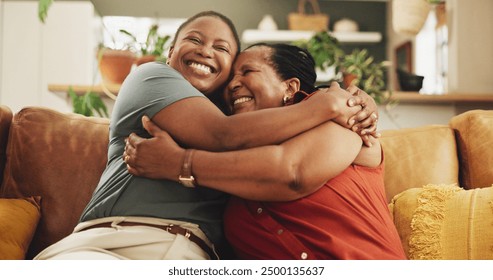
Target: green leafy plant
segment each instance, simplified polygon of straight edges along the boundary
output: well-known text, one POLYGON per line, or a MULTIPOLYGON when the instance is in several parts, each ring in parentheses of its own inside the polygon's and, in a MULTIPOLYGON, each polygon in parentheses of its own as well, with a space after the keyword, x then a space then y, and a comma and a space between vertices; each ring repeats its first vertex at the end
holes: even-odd
POLYGON ((135 35, 124 29, 120 29, 120 32, 128 36, 132 39, 131 45, 130 47, 136 50, 141 56, 145 56, 149 55, 154 56, 156 61, 166 62, 167 56, 166 58, 165 52, 167 48, 167 44, 169 41, 170 37, 169 35, 161 36, 158 34, 158 30, 159 26, 155 24, 150 27, 146 40, 144 43, 138 41, 135 35))
POLYGON ((372 96, 377 104, 383 104, 389 101, 391 93, 385 91, 386 87, 384 76, 385 74, 385 67, 382 62, 378 63, 374 62, 374 57, 370 56, 367 49, 354 49, 351 54, 344 55, 340 61, 338 67, 341 72, 346 75, 353 75, 353 79, 351 83, 359 87, 372 96))
POLYGON ((38 5, 38 16, 41 22, 44 23, 46 19, 48 11, 50 7, 53 2, 53 0, 39 0, 38 5))
POLYGON ((339 62, 344 53, 337 39, 329 34, 328 32, 322 32, 324 31, 315 33, 309 40, 301 40, 293 43, 300 47, 304 48, 310 52, 314 58, 316 67, 319 67, 322 71, 333 65, 338 65, 339 62))
POLYGON ((73 112, 76 113, 81 114, 85 116, 94 116, 94 111, 101 117, 109 117, 108 111, 106 106, 99 95, 91 91, 86 92, 85 94, 80 96, 76 94, 72 87, 69 87, 68 93, 72 100, 73 106, 73 112))
POLYGON ((362 89, 375 99, 376 104, 389 104, 392 93, 386 90, 385 77, 385 67, 383 63, 376 63, 373 57, 369 55, 368 50, 364 49, 361 50, 357 49, 353 50, 351 54, 345 54, 338 40, 327 32, 322 31, 314 34, 309 40, 299 41, 295 42, 296 45, 307 49, 314 58, 316 66, 323 70, 330 66, 335 66, 337 72, 342 76, 350 74, 354 76, 352 83, 362 89))

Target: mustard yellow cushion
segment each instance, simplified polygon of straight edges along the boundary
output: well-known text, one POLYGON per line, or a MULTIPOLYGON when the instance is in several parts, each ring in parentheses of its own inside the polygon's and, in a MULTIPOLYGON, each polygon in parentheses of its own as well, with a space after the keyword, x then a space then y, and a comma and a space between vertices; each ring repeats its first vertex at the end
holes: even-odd
POLYGON ((431 184, 420 188, 409 189, 395 196, 390 203, 390 209, 404 248, 409 259, 461 260, 472 259, 493 259, 493 187, 465 190, 455 185, 435 185, 431 184))
POLYGON ((39 198, 29 197, 30 198, 16 199, 12 199, 0 198, 0 259, 7 260, 24 259, 28 248, 35 231, 41 215, 40 213, 39 198))
MULTIPOLYGON (((450 127, 455 131, 458 153, 461 157, 460 164, 460 186, 466 189, 489 186, 493 183, 493 149, 491 149, 491 144, 493 137, 493 110, 471 110, 454 117, 450 120, 450 127)), ((432 183, 431 181, 426 183, 432 183)))

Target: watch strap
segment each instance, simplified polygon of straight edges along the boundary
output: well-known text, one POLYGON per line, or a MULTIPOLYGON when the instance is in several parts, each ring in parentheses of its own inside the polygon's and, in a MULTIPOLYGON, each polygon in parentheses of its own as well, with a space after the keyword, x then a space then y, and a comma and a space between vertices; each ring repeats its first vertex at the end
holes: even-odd
POLYGON ((182 165, 181 172, 178 179, 183 186, 192 188, 196 187, 195 179, 192 174, 192 163, 193 155, 195 151, 194 149, 187 149, 185 152, 183 163, 182 165))

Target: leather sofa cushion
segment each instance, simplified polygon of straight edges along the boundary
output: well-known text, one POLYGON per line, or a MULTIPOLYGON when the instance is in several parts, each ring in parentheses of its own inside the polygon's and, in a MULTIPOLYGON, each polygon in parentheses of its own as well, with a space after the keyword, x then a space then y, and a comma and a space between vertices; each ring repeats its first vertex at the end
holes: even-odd
POLYGON ((383 149, 385 161, 385 185, 388 202, 397 194, 409 188, 418 188, 431 183, 438 184, 445 184, 458 183, 458 160, 454 134, 452 129, 447 126, 441 125, 431 125, 415 128, 407 128, 382 131, 382 136, 380 140, 383 149))
POLYGON ((460 181, 463 188, 468 189, 480 187, 487 187, 493 185, 493 111, 489 110, 472 110, 452 118, 449 126, 455 130, 460 158, 460 181))
POLYGON ((0 194, 3 197, 22 197, 41 196, 41 219, 26 258, 32 258, 43 249, 71 233, 98 182, 106 163, 107 155, 108 133, 109 119, 89 117, 69 113, 65 114, 49 109, 37 107, 31 107, 22 110, 14 116, 9 135, 7 150, 7 162, 5 167, 4 178, 0 194))

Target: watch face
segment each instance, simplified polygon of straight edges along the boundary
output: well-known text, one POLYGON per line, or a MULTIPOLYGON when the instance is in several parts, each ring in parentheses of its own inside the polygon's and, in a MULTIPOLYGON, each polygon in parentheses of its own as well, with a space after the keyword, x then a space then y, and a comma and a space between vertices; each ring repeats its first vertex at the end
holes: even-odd
POLYGON ((180 182, 183 186, 191 188, 195 188, 196 186, 195 184, 195 180, 193 176, 187 177, 185 177, 179 176, 179 180, 180 182))

